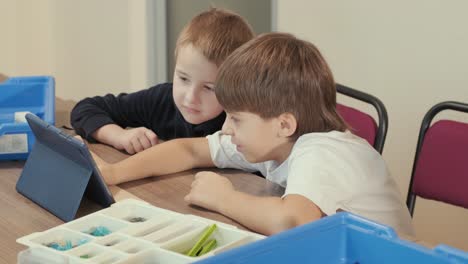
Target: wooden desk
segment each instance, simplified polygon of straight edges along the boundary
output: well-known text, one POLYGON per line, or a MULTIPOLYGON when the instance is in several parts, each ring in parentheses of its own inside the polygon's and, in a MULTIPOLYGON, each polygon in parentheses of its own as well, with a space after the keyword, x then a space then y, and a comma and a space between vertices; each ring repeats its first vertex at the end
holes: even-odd
MULTIPOLYGON (((15 263, 18 252, 26 248, 16 243, 16 238, 35 232, 43 231, 63 223, 62 221, 23 196, 16 192, 15 186, 24 165, 22 161, 0 162, 0 263, 15 263)), ((133 195, 159 207, 186 214, 192 214, 238 226, 244 228, 234 221, 219 214, 201 208, 188 205, 182 198, 189 192, 194 174, 198 171, 194 170, 169 175, 144 179, 119 185, 117 189, 113 187, 112 192, 117 194, 116 200, 133 195)), ((284 192, 283 188, 260 177, 234 170, 214 170, 229 178, 237 189, 256 195, 263 195, 278 196, 284 192)), ((93 144, 89 147, 107 161, 113 162, 123 159, 128 156, 108 146, 98 144, 93 144)), ((101 209, 98 205, 85 199, 80 208, 77 215, 82 216, 101 209)))

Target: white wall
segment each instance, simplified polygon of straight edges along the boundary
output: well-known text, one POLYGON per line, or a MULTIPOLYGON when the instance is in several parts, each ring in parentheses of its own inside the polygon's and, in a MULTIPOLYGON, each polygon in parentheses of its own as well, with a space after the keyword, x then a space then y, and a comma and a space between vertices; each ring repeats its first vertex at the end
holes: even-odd
MULTIPOLYGON (((50 40, 51 34, 50 28, 47 26, 48 22, 46 18, 50 15, 50 10, 34 1, 28 1, 20 0, 16 1, 0 0, 0 30, 1 34, 0 49, 0 71, 8 74, 17 72, 20 67, 26 74, 34 71, 34 69, 49 69, 51 62, 50 57, 52 48, 48 45, 50 40), (28 60, 20 61, 20 57, 25 58, 34 58, 28 60)), ((46 6, 49 4, 45 1, 46 6)))
MULTIPOLYGON (((397 181, 405 200, 413 161, 419 127, 424 114, 432 105, 445 100, 455 100, 468 102, 468 17, 466 13, 468 2, 463 0, 445 1, 441 0, 387 1, 362 0, 350 1, 329 1, 325 0, 305 1, 278 1, 278 17, 277 26, 279 31, 288 31, 317 45, 329 62, 337 81, 375 95, 383 101, 387 108, 390 120, 384 155, 392 174, 397 181)), ((418 197, 414 220, 418 237, 431 242, 443 242, 468 250, 468 210, 433 202, 426 202, 418 197)), ((461 115, 454 115, 455 118, 465 120, 461 115)))
POLYGON ((0 72, 13 76, 18 75, 53 75, 56 79, 56 95, 66 99, 77 99, 98 94, 128 92, 145 88, 166 78, 165 68, 156 70, 155 60, 166 62, 165 54, 155 52, 155 19, 151 16, 156 12, 155 7, 165 1, 137 0, 133 1, 121 0, 83 0, 79 1, 69 0, 0 0, 0 21, 2 36, 0 44, 0 72))

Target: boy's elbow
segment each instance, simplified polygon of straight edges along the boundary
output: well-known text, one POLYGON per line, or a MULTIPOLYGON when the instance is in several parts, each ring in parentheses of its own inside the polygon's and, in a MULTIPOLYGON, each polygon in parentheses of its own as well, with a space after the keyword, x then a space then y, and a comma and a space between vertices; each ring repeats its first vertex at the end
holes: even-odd
POLYGON ((298 226, 298 221, 296 221, 295 217, 291 215, 283 215, 283 216, 276 218, 276 219, 271 227, 268 231, 266 235, 272 235, 288 230, 297 226, 298 226))
POLYGON ((306 198, 300 195, 291 194, 287 196, 281 200, 281 205, 274 211, 278 212, 275 216, 274 224, 271 225, 271 230, 268 231, 269 235, 278 233, 319 219, 326 215, 315 204, 306 198))
POLYGON ((319 219, 322 217, 321 211, 315 211, 311 210, 311 212, 306 212, 295 210, 286 210, 279 214, 278 215, 272 225, 270 230, 268 231, 268 235, 273 235, 293 228, 301 225, 306 224, 319 219))

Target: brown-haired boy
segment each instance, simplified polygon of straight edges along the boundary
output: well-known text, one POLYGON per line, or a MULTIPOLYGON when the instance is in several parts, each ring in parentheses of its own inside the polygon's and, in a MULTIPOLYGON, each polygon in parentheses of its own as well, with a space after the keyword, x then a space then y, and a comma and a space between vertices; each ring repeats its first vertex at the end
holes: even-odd
POLYGON ((401 232, 413 234, 409 213, 401 199, 396 184, 388 173, 385 163, 380 155, 364 140, 350 133, 336 109, 336 93, 334 80, 330 69, 318 50, 311 43, 300 40, 288 34, 270 33, 256 38, 235 51, 222 65, 216 81, 216 96, 228 115, 221 131, 205 138, 179 139, 156 146, 116 164, 107 164, 98 158, 98 162, 107 183, 114 184, 153 175, 172 173, 193 168, 209 167, 236 168, 248 171, 260 171, 267 179, 286 187, 283 197, 258 197, 236 191, 229 180, 213 172, 200 172, 196 174, 191 191, 184 199, 190 203, 219 212, 260 233, 271 234, 333 214, 339 211, 348 211, 391 226, 401 232))
POLYGON ((159 138, 165 140, 178 138, 206 136, 220 130, 225 118, 225 113, 216 98, 213 88, 219 66, 234 50, 255 36, 249 24, 241 16, 226 10, 213 8, 194 17, 185 27, 180 34, 177 42, 175 55, 176 61, 173 83, 165 83, 137 92, 129 94, 98 96, 84 99, 76 105, 71 114, 71 123, 78 135, 92 141, 96 140, 132 154, 139 152, 156 144, 159 138), (128 127, 133 127, 133 129, 124 129, 128 127))

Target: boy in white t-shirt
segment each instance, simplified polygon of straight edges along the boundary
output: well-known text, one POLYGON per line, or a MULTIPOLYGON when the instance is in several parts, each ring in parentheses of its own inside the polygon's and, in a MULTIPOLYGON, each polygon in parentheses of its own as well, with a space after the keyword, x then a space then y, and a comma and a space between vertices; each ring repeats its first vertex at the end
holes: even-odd
POLYGON ((97 159, 107 184, 115 184, 136 179, 204 167, 235 168, 251 171, 260 171, 267 179, 286 187, 283 197, 259 197, 236 191, 228 179, 212 172, 199 172, 195 177, 191 191, 185 198, 187 202, 219 212, 260 233, 272 234, 334 214, 338 211, 348 211, 391 226, 401 233, 413 234, 410 216, 391 177, 381 156, 364 140, 350 133, 342 118, 337 114, 335 83, 330 69, 318 50, 311 43, 300 40, 289 34, 269 33, 258 37, 237 49, 221 66, 215 85, 216 96, 226 111, 227 117, 222 130, 205 138, 177 139, 155 146, 116 164, 109 164, 97 159))

